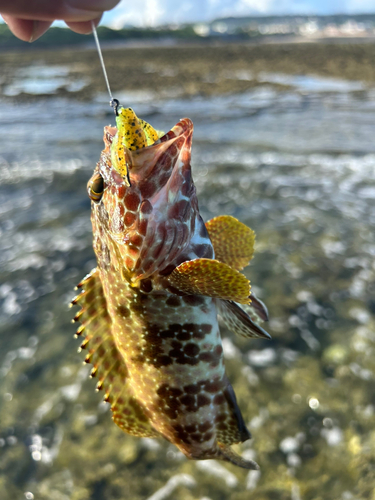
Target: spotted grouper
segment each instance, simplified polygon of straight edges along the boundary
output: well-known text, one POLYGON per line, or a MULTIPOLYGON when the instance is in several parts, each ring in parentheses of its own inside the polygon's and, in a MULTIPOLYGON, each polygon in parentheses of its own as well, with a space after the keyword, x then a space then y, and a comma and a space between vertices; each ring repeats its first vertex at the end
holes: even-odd
POLYGON ((258 469, 257 464, 238 455, 230 448, 232 444, 244 442, 251 437, 245 425, 232 387, 226 375, 218 321, 218 314, 230 329, 246 337, 270 337, 253 319, 267 320, 267 310, 263 303, 251 294, 249 280, 240 272, 253 257, 254 235, 252 230, 231 216, 219 216, 205 223, 199 213, 197 197, 190 166, 193 125, 190 119, 183 119, 164 135, 136 116, 131 108, 119 108, 115 127, 104 127, 105 148, 88 184, 88 193, 92 201, 93 243, 98 266, 77 285, 82 291, 72 302, 82 307, 73 320, 81 322, 76 334, 84 336, 81 348, 87 351, 85 361, 93 365, 91 374, 98 378, 97 388, 105 390, 105 400, 110 403, 114 421, 123 431, 138 437, 164 437, 191 459, 222 459, 247 469, 258 469))

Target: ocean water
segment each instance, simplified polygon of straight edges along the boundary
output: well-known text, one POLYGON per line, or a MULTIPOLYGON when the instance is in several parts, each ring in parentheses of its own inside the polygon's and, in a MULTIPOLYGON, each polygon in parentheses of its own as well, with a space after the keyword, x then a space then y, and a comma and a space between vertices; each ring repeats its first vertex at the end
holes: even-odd
MULTIPOLYGON (((88 104, 69 98, 34 98, 29 101, 0 100, 0 344, 0 499, 84 500, 135 499, 161 500, 165 498, 198 499, 306 500, 331 498, 346 500, 372 499, 375 485, 375 231, 375 90, 357 82, 309 77, 262 74, 262 86, 242 94, 186 99, 177 94, 171 99, 145 91, 125 92, 117 96, 124 105, 131 105, 139 116, 166 132, 183 116, 189 116, 195 124, 192 166, 203 218, 229 213, 256 230, 257 237, 256 255, 246 272, 256 293, 269 305, 270 321, 265 327, 273 337, 272 341, 244 340, 222 329, 226 366, 245 419, 254 438, 237 450, 260 464, 261 470, 248 472, 219 461, 192 462, 163 440, 138 439, 125 435, 112 423, 108 406, 94 390, 96 383, 88 378, 89 367, 82 364, 68 306, 76 283, 96 265, 91 245, 90 204, 85 187, 102 149, 103 127, 114 121, 104 93, 88 104), (271 83, 287 83, 290 87, 280 92, 271 83)), ((33 94, 53 92, 67 76, 65 67, 54 73, 37 72, 44 82, 35 82, 32 70, 21 73, 17 85, 7 90, 9 97, 25 90, 33 94)))

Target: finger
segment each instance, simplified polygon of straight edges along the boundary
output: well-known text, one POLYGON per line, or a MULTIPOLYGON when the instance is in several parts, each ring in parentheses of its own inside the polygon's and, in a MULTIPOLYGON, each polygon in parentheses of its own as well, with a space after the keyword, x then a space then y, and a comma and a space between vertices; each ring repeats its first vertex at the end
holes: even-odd
POLYGON ((11 32, 18 38, 24 41, 29 42, 34 41, 44 34, 48 29, 52 23, 52 21, 36 21, 21 19, 10 16, 5 15, 2 16, 4 20, 7 24, 11 32))
MULTIPOLYGON (((66 23, 71 30, 77 33, 82 34, 88 34, 92 32, 92 26, 91 21, 86 21, 88 22, 66 22, 66 23)), ((100 16, 93 20, 95 26, 98 26, 102 16, 100 16)))
POLYGON ((116 6, 120 0, 36 0, 32 1, 28 0, 14 0, 11 2, 0 0, 0 13, 22 19, 52 21, 56 19, 60 19, 72 22, 89 21, 96 18, 101 15, 104 11, 109 10, 116 6))

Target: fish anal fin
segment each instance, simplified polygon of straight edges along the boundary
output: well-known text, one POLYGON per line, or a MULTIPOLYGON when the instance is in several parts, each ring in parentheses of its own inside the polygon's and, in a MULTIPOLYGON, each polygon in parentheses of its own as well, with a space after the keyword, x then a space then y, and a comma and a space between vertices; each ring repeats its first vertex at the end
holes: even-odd
MULTIPOLYGON (((218 301, 218 312, 224 323, 228 329, 245 338, 262 338, 271 339, 271 336, 262 328, 253 321, 253 320, 241 306, 232 301, 218 301)), ((245 309, 249 309, 250 305, 245 305, 245 309)))
POLYGON ((80 284, 83 291, 79 296, 78 304, 82 307, 80 313, 76 315, 77 319, 83 325, 78 328, 79 335, 83 337, 81 346, 85 351, 85 361, 94 365, 91 373, 97 380, 97 389, 104 391, 104 399, 110 403, 114 421, 122 430, 130 434, 141 437, 155 437, 159 435, 152 427, 141 404, 135 399, 128 377, 128 372, 126 364, 116 345, 112 332, 112 322, 107 310, 107 306, 98 269, 94 269, 89 275, 84 278, 80 284))
POLYGON ((228 380, 226 380, 226 387, 222 393, 225 399, 225 402, 221 411, 226 416, 221 425, 217 427, 216 431, 217 441, 225 445, 230 445, 244 442, 252 437, 245 424, 232 387, 228 380))
POLYGON ((234 391, 228 380, 226 380, 226 386, 223 392, 225 402, 219 413, 227 418, 222 418, 216 430, 217 444, 216 458, 226 461, 246 469, 259 469, 258 465, 251 460, 244 459, 232 450, 231 445, 241 443, 251 438, 251 434, 246 427, 240 410, 238 405, 234 391))
POLYGON ((233 217, 228 215, 223 215, 212 219, 205 224, 215 252, 215 258, 221 262, 225 263, 237 270, 241 270, 248 265, 253 256, 255 239, 255 233, 250 228, 233 217))
POLYGON ((171 286, 187 294, 196 295, 203 295, 215 298, 230 300, 246 304, 250 302, 250 284, 247 278, 242 274, 225 263, 213 259, 199 258, 193 260, 184 262, 174 269, 172 273, 168 276, 168 280, 171 286))

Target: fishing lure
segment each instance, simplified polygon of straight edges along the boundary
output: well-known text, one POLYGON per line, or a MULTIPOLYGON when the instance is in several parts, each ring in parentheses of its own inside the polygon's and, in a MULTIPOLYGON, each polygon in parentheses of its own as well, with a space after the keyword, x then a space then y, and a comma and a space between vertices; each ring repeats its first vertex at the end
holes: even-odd
POLYGON ((149 124, 139 119, 131 108, 120 108, 117 112, 116 127, 107 126, 104 130, 105 147, 88 185, 88 194, 91 199, 91 218, 97 267, 77 285, 83 291, 71 301, 81 307, 74 320, 82 323, 76 334, 85 336, 80 348, 87 350, 85 361, 93 365, 91 375, 98 378, 97 388, 105 392, 105 400, 110 403, 114 421, 124 432, 141 437, 165 437, 191 459, 223 459, 246 469, 257 469, 257 464, 238 455, 231 449, 231 444, 244 442, 251 437, 245 425, 232 387, 226 376, 218 320, 218 313, 228 327, 245 337, 269 338, 269 334, 254 322, 255 318, 268 320, 266 306, 250 292, 250 283, 241 271, 253 257, 255 232, 231 216, 220 216, 204 223, 199 213, 197 197, 190 166, 193 125, 190 119, 184 118, 165 134, 159 133, 149 124))

